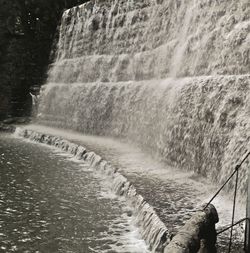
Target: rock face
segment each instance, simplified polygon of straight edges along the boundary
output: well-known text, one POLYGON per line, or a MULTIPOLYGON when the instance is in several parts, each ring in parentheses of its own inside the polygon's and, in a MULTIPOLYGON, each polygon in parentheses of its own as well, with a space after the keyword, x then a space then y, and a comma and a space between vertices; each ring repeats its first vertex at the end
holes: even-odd
POLYGON ((9 95, 1 94, 0 95, 0 120, 4 119, 4 117, 5 119, 9 111, 10 107, 10 101, 8 99, 9 95))
MULTIPOLYGON (((39 121, 45 124, 70 128, 89 134, 105 135, 126 138, 140 144, 142 148, 158 156, 171 165, 198 172, 209 177, 216 182, 224 182, 248 148, 250 138, 249 111, 250 97, 250 0, 212 0, 171 0, 91 1, 90 2, 66 11, 63 16, 56 58, 50 69, 48 83, 44 87, 40 98, 39 121)), ((246 194, 247 162, 240 172, 240 180, 239 187, 242 194, 246 194)), ((229 189, 234 185, 230 182, 229 189)))

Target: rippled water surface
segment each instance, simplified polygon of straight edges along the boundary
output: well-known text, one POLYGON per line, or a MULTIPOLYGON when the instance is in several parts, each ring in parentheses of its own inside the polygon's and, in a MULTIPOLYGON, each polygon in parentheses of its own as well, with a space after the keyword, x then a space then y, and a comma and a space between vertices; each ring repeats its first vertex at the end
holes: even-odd
POLYGON ((134 253, 147 252, 146 247, 132 223, 131 213, 122 200, 116 198, 110 193, 101 176, 94 173, 86 165, 74 162, 51 149, 44 146, 26 142, 1 133, 0 138, 0 252, 42 252, 46 253, 63 252, 71 253, 76 252, 86 253, 91 252, 107 252, 111 253, 120 252, 134 253))

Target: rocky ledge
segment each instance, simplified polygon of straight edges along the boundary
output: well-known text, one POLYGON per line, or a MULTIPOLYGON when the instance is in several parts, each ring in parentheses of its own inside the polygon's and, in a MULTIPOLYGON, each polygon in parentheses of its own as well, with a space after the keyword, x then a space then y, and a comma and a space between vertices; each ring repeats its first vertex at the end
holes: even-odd
POLYGON ((14 125, 6 124, 2 122, 0 122, 0 132, 7 132, 11 133, 15 132, 16 127, 14 125))
POLYGON ((32 120, 28 117, 13 117, 0 121, 0 132, 3 132, 14 133, 16 129, 16 125, 23 125, 27 124, 32 120))

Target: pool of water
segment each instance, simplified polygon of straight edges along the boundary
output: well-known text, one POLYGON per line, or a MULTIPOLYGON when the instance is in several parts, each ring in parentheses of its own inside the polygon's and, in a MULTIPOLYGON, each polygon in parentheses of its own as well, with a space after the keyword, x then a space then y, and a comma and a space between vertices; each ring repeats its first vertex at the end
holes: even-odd
POLYGON ((50 253, 59 252, 76 253, 101 252, 114 253, 118 252, 131 253, 143 253, 148 251, 146 246, 133 222, 131 211, 127 206, 125 201, 114 196, 110 191, 104 178, 93 171, 86 164, 73 162, 69 156, 64 156, 53 149, 43 145, 31 143, 8 135, 0 134, 0 252, 39 252, 50 253))

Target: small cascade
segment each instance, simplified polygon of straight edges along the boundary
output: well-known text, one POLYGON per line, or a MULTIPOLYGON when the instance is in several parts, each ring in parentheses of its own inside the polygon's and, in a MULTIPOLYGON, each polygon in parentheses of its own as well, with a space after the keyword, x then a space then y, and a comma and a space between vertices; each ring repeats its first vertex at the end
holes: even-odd
POLYGON ((59 137, 52 136, 34 131, 17 128, 15 134, 17 136, 25 138, 35 142, 41 143, 55 147, 73 155, 77 160, 82 160, 90 165, 93 169, 97 170, 106 175, 112 184, 111 188, 114 193, 125 198, 134 211, 135 221, 141 232, 143 238, 150 247, 152 252, 157 252, 161 253, 170 240, 170 235, 166 227, 157 215, 153 208, 147 203, 141 195, 137 193, 135 188, 125 177, 120 174, 118 169, 114 168, 107 162, 93 152, 89 152, 82 146, 70 142, 59 137))

